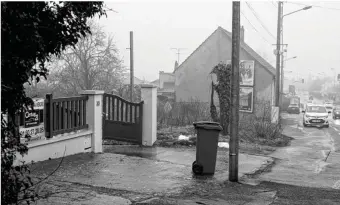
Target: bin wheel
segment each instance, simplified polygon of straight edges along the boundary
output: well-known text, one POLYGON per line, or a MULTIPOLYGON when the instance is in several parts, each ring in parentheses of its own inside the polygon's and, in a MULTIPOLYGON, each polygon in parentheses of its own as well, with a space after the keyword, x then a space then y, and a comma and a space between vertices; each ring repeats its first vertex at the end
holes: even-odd
POLYGON ((203 166, 199 164, 195 161, 194 160, 192 167, 192 172, 193 170, 194 174, 201 175, 203 172, 203 166))

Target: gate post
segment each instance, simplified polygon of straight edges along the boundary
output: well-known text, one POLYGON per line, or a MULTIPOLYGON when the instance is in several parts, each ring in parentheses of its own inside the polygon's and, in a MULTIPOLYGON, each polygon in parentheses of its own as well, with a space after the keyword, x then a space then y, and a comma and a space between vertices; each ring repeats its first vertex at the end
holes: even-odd
POLYGON ((92 138, 91 142, 92 152, 96 153, 100 153, 103 152, 102 144, 103 124, 103 119, 102 115, 103 111, 103 99, 104 91, 98 90, 84 90, 79 92, 79 94, 88 96, 88 100, 86 104, 86 121, 89 126, 89 129, 93 131, 92 138))
POLYGON ((156 141, 157 137, 157 87, 153 85, 144 84, 142 85, 141 86, 141 97, 143 102, 144 100, 143 108, 142 129, 142 145, 147 146, 152 146, 155 141, 156 141))

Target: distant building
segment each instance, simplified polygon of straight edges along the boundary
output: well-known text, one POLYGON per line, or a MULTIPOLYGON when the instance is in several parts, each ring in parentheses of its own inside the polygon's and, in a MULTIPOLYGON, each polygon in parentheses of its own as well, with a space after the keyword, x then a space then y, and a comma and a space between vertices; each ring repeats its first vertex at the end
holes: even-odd
POLYGON ((161 71, 159 73, 159 78, 158 83, 159 81, 158 89, 157 94, 158 92, 158 96, 161 96, 165 97, 170 100, 174 100, 175 98, 175 77, 173 73, 168 73, 161 71))
MULTIPOLYGON (((159 79, 155 80, 149 83, 158 87, 157 96, 161 99, 175 100, 175 76, 173 72, 169 73, 169 72, 160 71, 159 74, 159 79)), ((178 62, 177 61, 175 62, 174 71, 178 66, 178 62)))

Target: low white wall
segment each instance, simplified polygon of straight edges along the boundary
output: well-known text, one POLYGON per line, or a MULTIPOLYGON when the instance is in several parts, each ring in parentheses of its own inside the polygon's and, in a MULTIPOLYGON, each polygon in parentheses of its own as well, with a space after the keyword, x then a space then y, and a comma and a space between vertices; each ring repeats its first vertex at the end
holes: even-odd
POLYGON ((32 160, 35 162, 42 161, 50 159, 58 158, 75 154, 88 152, 92 152, 93 148, 91 140, 93 132, 88 130, 83 130, 85 131, 80 131, 76 133, 69 133, 62 135, 56 136, 50 139, 34 142, 28 145, 29 150, 27 155, 23 157, 19 154, 17 155, 17 159, 14 164, 18 165, 21 161, 25 161, 26 164, 32 162, 32 160))

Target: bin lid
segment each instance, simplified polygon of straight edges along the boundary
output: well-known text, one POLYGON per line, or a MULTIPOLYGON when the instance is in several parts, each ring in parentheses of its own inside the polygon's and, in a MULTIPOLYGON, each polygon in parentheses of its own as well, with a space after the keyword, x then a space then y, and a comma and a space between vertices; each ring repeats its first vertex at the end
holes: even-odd
POLYGON ((223 129, 220 125, 219 123, 210 121, 200 121, 198 122, 194 122, 193 124, 196 129, 199 128, 207 129, 209 130, 213 130, 222 131, 223 129))

